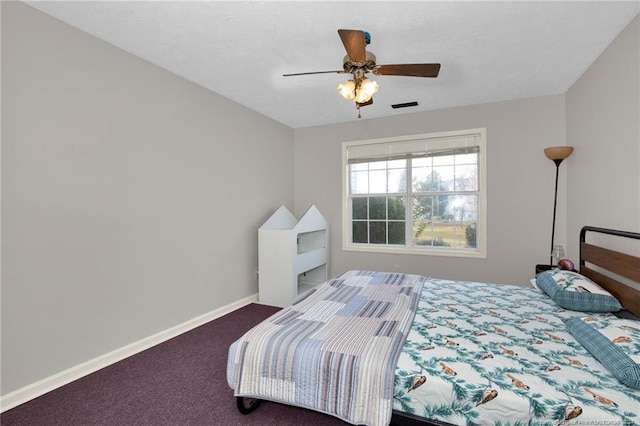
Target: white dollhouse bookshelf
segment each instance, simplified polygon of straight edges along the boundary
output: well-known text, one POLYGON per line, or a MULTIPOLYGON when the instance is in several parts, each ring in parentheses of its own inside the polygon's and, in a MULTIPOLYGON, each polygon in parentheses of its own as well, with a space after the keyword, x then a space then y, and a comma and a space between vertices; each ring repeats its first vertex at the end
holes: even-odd
POLYGON ((328 258, 328 225, 326 219, 313 204, 299 220, 283 205, 259 228, 258 234, 259 244, 259 269, 258 273, 259 289, 259 302, 268 305, 282 307, 288 306, 311 289, 327 280, 328 272, 327 262, 328 258))

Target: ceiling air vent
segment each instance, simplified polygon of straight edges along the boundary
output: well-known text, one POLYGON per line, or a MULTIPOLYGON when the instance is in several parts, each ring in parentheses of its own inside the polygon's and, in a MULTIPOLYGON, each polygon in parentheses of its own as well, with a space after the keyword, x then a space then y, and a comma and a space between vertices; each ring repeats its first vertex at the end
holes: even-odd
POLYGON ((405 108, 409 107, 413 107, 418 106, 418 102, 416 101, 412 101, 414 102, 409 102, 396 104, 392 104, 391 107, 394 109, 405 108))

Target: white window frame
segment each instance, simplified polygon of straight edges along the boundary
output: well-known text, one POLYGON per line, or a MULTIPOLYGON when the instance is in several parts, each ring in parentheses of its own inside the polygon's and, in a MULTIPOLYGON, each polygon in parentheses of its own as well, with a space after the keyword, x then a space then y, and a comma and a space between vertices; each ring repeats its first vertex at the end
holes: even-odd
MULTIPOLYGON (((433 133, 396 137, 343 142, 342 147, 342 248, 346 251, 443 256, 473 258, 486 258, 487 244, 487 169, 486 128, 433 133), (392 150, 396 147, 401 154, 406 146, 413 146, 424 143, 425 151, 432 151, 429 145, 446 146, 448 140, 459 140, 465 138, 473 138, 474 144, 479 147, 478 174, 478 204, 476 230, 476 249, 437 248, 426 246, 413 246, 411 240, 407 240, 404 246, 400 246, 352 243, 352 228, 350 194, 349 150, 355 148, 374 152, 383 146, 392 150)), ((408 206, 407 215, 412 210, 408 206)), ((410 205, 409 198, 406 206, 410 205)), ((406 187, 410 187, 409 181, 406 187)))

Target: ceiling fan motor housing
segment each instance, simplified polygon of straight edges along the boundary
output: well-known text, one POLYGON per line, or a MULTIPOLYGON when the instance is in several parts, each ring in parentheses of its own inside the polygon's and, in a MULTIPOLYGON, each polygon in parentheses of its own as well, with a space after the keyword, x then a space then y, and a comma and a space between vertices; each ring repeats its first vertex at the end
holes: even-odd
POLYGON ((366 54, 366 60, 363 62, 356 62, 352 61, 349 55, 344 56, 343 61, 343 68, 346 72, 350 73, 354 73, 358 69, 362 69, 365 73, 372 71, 376 64, 376 59, 375 55, 367 51, 366 54))

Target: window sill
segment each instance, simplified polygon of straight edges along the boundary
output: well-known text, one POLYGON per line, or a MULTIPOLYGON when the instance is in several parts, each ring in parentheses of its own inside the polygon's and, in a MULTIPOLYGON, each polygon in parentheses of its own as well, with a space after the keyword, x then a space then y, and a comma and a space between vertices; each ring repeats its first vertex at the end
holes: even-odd
POLYGON ((371 253, 388 254, 418 255, 427 256, 455 257, 464 258, 486 258, 486 253, 480 250, 469 250, 439 249, 416 248, 380 246, 365 246, 343 245, 343 250, 345 251, 371 253))

